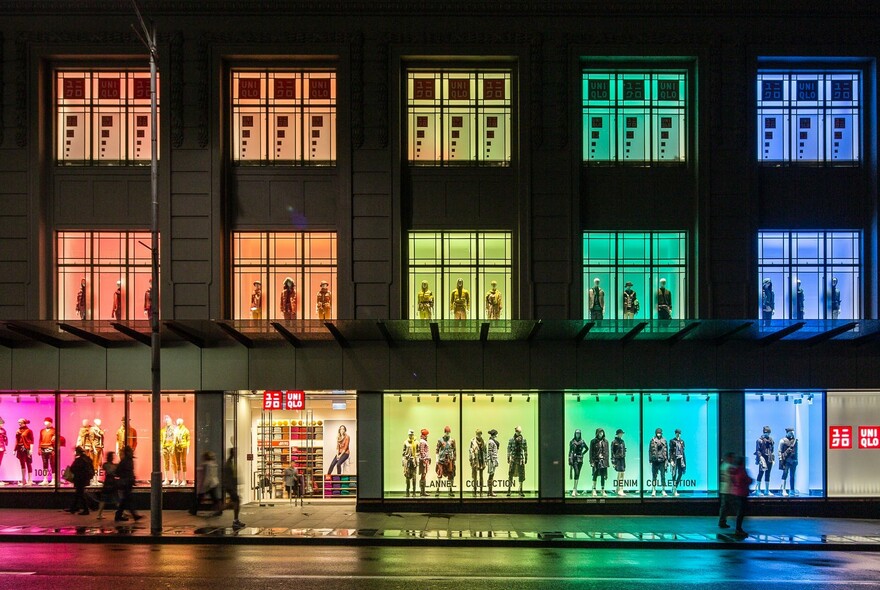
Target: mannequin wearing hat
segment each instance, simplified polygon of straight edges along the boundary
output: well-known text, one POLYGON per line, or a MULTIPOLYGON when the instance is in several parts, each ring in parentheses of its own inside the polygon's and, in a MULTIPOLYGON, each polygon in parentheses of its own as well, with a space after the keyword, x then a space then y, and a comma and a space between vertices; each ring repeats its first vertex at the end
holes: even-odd
POLYGON ((471 466, 472 474, 471 478, 473 495, 477 495, 478 491, 482 496, 484 483, 484 473, 488 459, 488 451, 486 442, 483 438, 481 429, 475 430, 475 437, 470 441, 469 450, 469 461, 471 466), (479 478, 479 490, 477 487, 478 476, 479 478))
POLYGON ((775 456, 774 452, 775 446, 774 440, 771 436, 771 430, 770 426, 763 426, 762 435, 756 440, 755 462, 758 466, 758 474, 756 482, 755 493, 759 495, 762 482, 764 482, 764 490, 763 495, 770 495, 769 486, 770 475, 775 456))
POLYGON ((260 281, 253 281, 253 290, 251 295, 250 310, 252 319, 260 320, 262 316, 262 289, 260 281))
POLYGON ((832 319, 835 320, 839 319, 841 306, 841 293, 838 287, 838 279, 832 276, 831 281, 830 297, 831 301, 831 311, 832 319))
POLYGON ((332 295, 329 289, 329 284, 326 280, 320 281, 320 288, 316 295, 316 305, 317 319, 324 321, 329 321, 332 317, 332 295))
POLYGON ((40 458, 41 456, 44 476, 40 484, 42 486, 46 486, 50 485, 55 471, 55 454, 56 432, 51 416, 44 418, 44 427, 40 430, 39 445, 40 458))
POLYGON ((490 497, 495 497, 496 495, 493 490, 494 486, 494 477, 495 471, 498 466, 498 458, 500 446, 497 437, 498 432, 495 428, 488 431, 489 437, 487 444, 488 489, 487 496, 490 497))
POLYGON ((569 444, 569 448, 568 463, 570 467, 570 475, 573 480, 573 487, 571 493, 571 497, 577 497, 578 493, 578 482, 583 463, 583 457, 587 450, 587 445, 582 436, 582 431, 576 428, 574 435, 569 444))
POLYGON ((450 298, 450 309, 453 313, 453 317, 457 320, 461 319, 466 320, 469 311, 470 299, 469 291, 463 287, 463 279, 457 279, 456 287, 453 291, 450 298))
POLYGON ((762 301, 761 305, 762 317, 764 325, 769 325, 775 310, 775 295, 773 291, 772 282, 770 278, 764 278, 762 285, 762 301))
POLYGON ((600 278, 594 278, 593 282, 593 286, 588 293, 588 307, 591 320, 602 320, 604 316, 605 302, 605 292, 600 286, 600 278))
POLYGON ((426 478, 431 461, 429 444, 427 438, 429 434, 428 430, 423 428, 420 432, 420 438, 418 442, 418 464, 420 480, 420 496, 428 496, 425 490, 426 486, 426 478))
POLYGON ((519 496, 524 496, 522 486, 525 479, 525 468, 528 459, 527 442, 523 436, 521 426, 516 426, 514 434, 508 441, 507 452, 507 459, 509 467, 508 474, 508 485, 507 496, 510 496, 512 486, 515 478, 519 480, 519 496))
POLYGON ((609 444, 603 428, 597 428, 594 439, 590 441, 589 457, 592 470, 592 496, 597 497, 596 485, 597 479, 600 479, 601 491, 602 497, 607 496, 605 487, 610 459, 609 444))
POLYGON ((502 304, 502 294, 497 288, 497 281, 492 280, 490 284, 491 288, 486 294, 485 299, 486 317, 490 320, 498 320, 501 318, 502 304))
POLYGON ((798 279, 796 281, 795 301, 796 311, 796 319, 800 320, 804 319, 805 311, 805 296, 801 281, 802 280, 798 279))
POLYGON ((639 305, 636 291, 632 289, 633 284, 630 280, 625 283, 625 288, 622 295, 623 313, 623 318, 629 320, 633 319, 635 315, 639 310, 639 305))
POLYGON ((403 474, 406 481, 406 497, 410 496, 410 489, 415 496, 416 488, 416 474, 418 462, 418 444, 416 440, 414 431, 410 429, 406 438, 403 444, 402 460, 403 474))
POLYGON ((143 307, 144 315, 149 318, 152 307, 152 279, 149 279, 147 288, 144 295, 144 302, 143 307))
POLYGON ((280 298, 280 309, 285 320, 296 319, 297 313, 297 296, 295 284, 291 277, 286 277, 283 282, 281 295, 280 298))
POLYGON ((417 296, 417 304, 419 319, 426 320, 432 320, 434 304, 434 297, 427 281, 423 280, 421 283, 421 289, 417 296))
POLYGON ((782 472, 781 491, 781 496, 789 496, 787 488, 791 490, 791 494, 796 494, 795 479, 795 475, 798 462, 798 440, 795 436, 794 427, 787 427, 785 437, 780 441, 778 450, 779 456, 779 466, 782 472))
POLYGON ((625 462, 626 456, 626 446, 623 437, 624 431, 618 427, 615 437, 611 443, 611 459, 612 465, 616 472, 617 487, 616 492, 618 496, 625 496, 626 494, 623 488, 626 466, 625 462))
POLYGON ((116 285, 116 289, 113 296, 113 305, 111 313, 111 317, 116 320, 121 320, 123 303, 122 303, 121 280, 117 280, 116 285))
POLYGON ((659 287, 656 294, 658 319, 665 320, 671 319, 672 305, 672 296, 670 291, 666 288, 666 278, 661 278, 659 282, 659 287))
POLYGON ((453 496, 453 489, 455 473, 456 449, 456 444, 455 439, 451 437, 451 428, 447 425, 444 429, 444 435, 437 442, 435 451, 436 453, 436 463, 435 468, 438 479, 437 496, 440 492, 440 482, 444 477, 448 479, 449 495, 453 496))
POLYGON ((22 418, 18 420, 19 428, 16 432, 16 440, 15 453, 20 462, 22 479, 20 485, 32 485, 32 449, 34 442, 34 437, 33 432, 27 425, 31 422, 28 419, 22 418))
POLYGON ((668 444, 666 440, 662 435, 662 428, 655 428, 655 436, 651 438, 649 445, 649 461, 652 469, 651 484, 652 490, 651 497, 656 496, 656 486, 658 474, 661 479, 661 489, 663 497, 668 495, 665 490, 666 482, 666 473, 669 457, 668 444))
POLYGON ((686 469, 685 450, 685 442, 681 437, 681 429, 676 428, 674 438, 669 441, 669 459, 672 469, 672 478, 673 496, 679 496, 678 487, 684 474, 686 469))
MULTIPOLYGON (((3 457, 8 446, 8 436, 6 430, 4 426, 5 422, 1 416, 0 418, 0 464, 2 464, 3 457)), ((0 486, 6 485, 6 481, 0 481, 0 486)))
POLYGON ((86 294, 86 279, 82 277, 80 288, 77 293, 75 311, 77 316, 82 320, 86 319, 86 311, 87 307, 86 294))

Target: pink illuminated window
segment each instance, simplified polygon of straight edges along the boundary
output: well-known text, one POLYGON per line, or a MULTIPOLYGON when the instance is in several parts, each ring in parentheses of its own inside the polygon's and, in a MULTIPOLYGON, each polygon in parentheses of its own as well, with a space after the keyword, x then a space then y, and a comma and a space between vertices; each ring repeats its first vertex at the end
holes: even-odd
POLYGON ((240 165, 334 165, 336 158, 336 105, 337 93, 336 74, 332 71, 279 71, 233 70, 231 74, 232 119, 231 158, 240 165))
POLYGON ((149 232, 111 232, 65 231, 57 233, 57 316, 59 320, 125 320, 148 319, 148 295, 151 284, 151 253, 149 247, 151 237, 149 232))
POLYGON ((233 260, 233 319, 308 319, 330 319, 336 317, 337 259, 337 240, 335 232, 236 232, 232 236, 233 260), (322 292, 321 282, 328 283, 322 292))
POLYGON ((94 165, 147 164, 151 161, 151 102, 150 73, 145 71, 60 71, 55 71, 56 161, 65 165, 94 165))

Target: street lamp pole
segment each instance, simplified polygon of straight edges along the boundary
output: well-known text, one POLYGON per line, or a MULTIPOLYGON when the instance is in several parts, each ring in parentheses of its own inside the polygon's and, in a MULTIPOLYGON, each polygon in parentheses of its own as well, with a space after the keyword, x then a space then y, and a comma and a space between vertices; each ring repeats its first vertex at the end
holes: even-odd
POLYGON ((141 32, 135 31, 143 44, 148 48, 150 57, 151 131, 151 276, 150 303, 151 355, 152 444, 151 449, 152 460, 151 477, 150 527, 153 535, 161 535, 162 523, 161 442, 159 435, 161 428, 161 378, 160 361, 161 341, 159 327, 159 215, 158 192, 157 97, 157 39, 155 25, 147 26, 142 17, 135 0, 131 0, 141 28, 141 32))

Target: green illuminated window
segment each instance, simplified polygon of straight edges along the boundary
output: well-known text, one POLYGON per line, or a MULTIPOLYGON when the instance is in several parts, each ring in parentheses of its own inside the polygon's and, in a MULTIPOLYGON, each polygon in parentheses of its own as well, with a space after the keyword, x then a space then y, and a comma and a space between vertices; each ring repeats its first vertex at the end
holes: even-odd
POLYGON ((409 237, 409 317, 415 319, 510 319, 513 306, 511 287, 511 234, 507 232, 410 232, 409 237), (500 316, 491 318, 492 310, 486 301, 494 281, 501 296, 500 316), (460 293, 453 302, 459 278, 468 296, 466 304, 462 304, 460 293), (422 290, 422 282, 427 282, 427 289, 431 294, 432 305, 428 305, 428 299, 422 290))
POLYGON ((408 158, 409 164, 436 166, 466 164, 509 165, 511 153, 511 71, 409 71, 407 73, 407 100, 408 158))
POLYGON ((623 71, 589 70, 582 73, 583 161, 587 163, 611 163, 682 162, 686 160, 687 116, 687 74, 683 71, 623 71))
POLYGON ((667 319, 659 308, 659 290, 663 281, 671 299, 670 319, 683 319, 687 309, 687 233, 674 232, 585 232, 583 236, 583 258, 584 318, 601 319, 667 319), (591 314, 590 290, 595 288, 595 279, 599 279, 599 289, 604 293, 604 310, 600 318, 596 312, 591 314), (639 303, 639 310, 631 317, 624 315, 624 298, 633 296, 627 292, 626 282, 633 282, 631 289, 639 303))

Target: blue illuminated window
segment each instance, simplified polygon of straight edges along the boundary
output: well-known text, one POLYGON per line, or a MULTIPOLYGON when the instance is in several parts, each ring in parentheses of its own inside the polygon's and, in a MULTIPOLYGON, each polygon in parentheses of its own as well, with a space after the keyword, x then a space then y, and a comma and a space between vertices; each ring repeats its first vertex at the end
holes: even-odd
POLYGON ((761 231, 758 235, 759 259, 759 316, 768 321, 774 319, 859 319, 861 315, 861 233, 857 231, 761 231))
POLYGON ((687 75, 685 71, 613 71, 589 70, 582 73, 582 102, 583 162, 592 164, 666 162, 684 162, 686 158, 687 123, 686 119, 687 93, 687 75))
POLYGON ((758 161, 770 163, 786 163, 790 162, 852 164, 860 160, 861 73, 857 71, 816 71, 784 72, 763 70, 758 72, 756 84, 757 99, 758 161))

